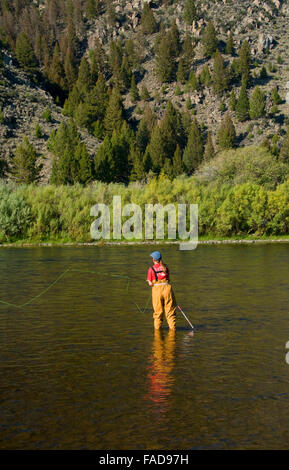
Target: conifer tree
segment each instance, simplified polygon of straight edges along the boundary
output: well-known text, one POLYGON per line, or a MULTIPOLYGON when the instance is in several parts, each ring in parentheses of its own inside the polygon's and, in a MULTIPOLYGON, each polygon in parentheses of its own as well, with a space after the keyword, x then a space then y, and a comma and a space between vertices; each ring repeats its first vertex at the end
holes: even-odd
POLYGON ((236 110, 237 101, 234 89, 233 89, 230 94, 229 102, 231 110, 234 111, 236 110))
POLYGON ((187 171, 189 174, 193 173, 200 164, 203 158, 204 149, 203 146, 203 138, 196 118, 194 118, 188 139, 187 145, 184 151, 183 156, 183 161, 187 171))
POLYGON ((139 124, 136 134, 136 147, 140 150, 141 154, 144 154, 149 143, 151 135, 156 123, 156 116, 148 104, 145 108, 143 116, 139 124))
POLYGON ((123 54, 122 47, 120 43, 116 41, 111 41, 110 44, 109 61, 109 65, 113 75, 115 83, 116 81, 117 83, 119 79, 122 62, 123 54))
POLYGON ((56 131, 53 131, 48 141, 47 147, 54 155, 51 178, 50 182, 57 185, 66 184, 73 184, 77 182, 84 183, 91 181, 91 166, 89 157, 86 149, 85 144, 81 143, 80 137, 75 122, 71 119, 67 122, 63 122, 56 131))
POLYGON ((158 77, 161 82, 169 82, 173 80, 174 72, 175 68, 174 55, 173 51, 171 48, 171 43, 170 39, 169 34, 164 34, 161 38, 156 56, 156 70, 158 77))
POLYGON ((265 95, 258 86, 254 89, 254 90, 250 99, 249 106, 250 106, 249 113, 251 119, 257 119, 264 116, 266 112, 265 110, 266 104, 265 99, 265 95))
POLYGON ((65 76, 69 91, 70 90, 74 87, 73 86, 76 81, 77 77, 76 62, 71 49, 72 48, 68 47, 66 53, 64 65, 65 76))
POLYGON ((183 58, 181 57, 178 64, 177 79, 177 81, 183 84, 185 83, 186 77, 185 71, 184 62, 183 58))
POLYGON ((215 150, 213 142, 211 133, 209 132, 207 136, 207 138, 204 153, 204 160, 207 161, 211 160, 215 155, 215 150))
POLYGON ((60 50, 58 42, 57 42, 54 48, 53 56, 49 71, 49 77, 51 82, 63 89, 67 88, 66 87, 65 74, 63 65, 60 53, 60 50))
POLYGON ((189 33, 187 32, 185 36, 185 37, 182 48, 184 66, 185 70, 189 70, 193 64, 194 54, 192 39, 189 33))
POLYGON ((25 70, 30 71, 34 71, 36 68, 37 64, 37 60, 33 49, 29 39, 27 35, 23 32, 22 31, 17 38, 16 45, 16 57, 19 63, 25 70))
POLYGON ((144 162, 140 152, 138 149, 134 149, 132 152, 130 157, 133 163, 132 172, 131 170, 130 180, 133 181, 143 181, 146 175, 144 162))
POLYGON ((151 139, 148 150, 154 170, 160 171, 167 157, 172 160, 176 147, 179 142, 180 146, 184 140, 184 133, 180 114, 174 107, 170 101, 168 101, 164 116, 157 126, 155 126, 152 132, 151 139))
POLYGON ((246 88, 246 83, 244 82, 241 88, 239 97, 238 101, 236 105, 236 115, 240 122, 245 121, 250 118, 249 117, 249 101, 246 88))
POLYGON ((215 28, 213 23, 211 20, 207 25, 202 36, 202 40, 204 56, 210 57, 215 53, 218 46, 218 41, 215 28))
POLYGON ((276 107, 277 105, 282 103, 282 99, 279 94, 277 88, 278 87, 274 87, 274 89, 272 91, 271 95, 273 102, 273 103, 276 107))
POLYGON ((123 122, 122 126, 119 132, 116 130, 114 130, 111 138, 111 143, 113 151, 113 155, 111 169, 112 173, 113 181, 122 183, 127 184, 129 180, 129 176, 132 168, 132 163, 129 158, 134 136, 133 131, 131 130, 126 122, 123 122))
POLYGON ((92 167, 90 157, 88 153, 87 149, 84 143, 80 142, 76 148, 75 153, 75 158, 78 163, 78 174, 76 175, 75 182, 78 182, 82 184, 86 184, 90 182, 92 179, 92 167))
POLYGON ((173 171, 173 166, 171 160, 168 158, 166 158, 162 167, 160 174, 165 176, 172 180, 174 176, 173 171))
POLYGON ((184 11, 184 19, 185 21, 188 25, 192 25, 193 21, 195 21, 197 18, 195 2, 194 0, 186 0, 184 11))
POLYGON ((173 176, 176 177, 184 173, 184 169, 183 165, 182 158, 181 150, 179 144, 176 147, 176 149, 173 158, 173 176))
POLYGON ((157 25, 155 18, 151 9, 148 2, 145 2, 144 5, 141 17, 141 24, 142 32, 145 34, 152 34, 156 32, 158 28, 157 25))
POLYGON ((234 53, 234 41, 232 31, 230 31, 228 39, 226 44, 225 53, 229 55, 233 55, 234 53))
POLYGON ((245 81, 247 87, 248 83, 249 85, 250 77, 251 56, 251 54, 249 44, 247 40, 245 40, 242 44, 242 45, 239 51, 239 64, 240 72, 242 76, 242 81, 245 81))
POLYGON ((120 90, 120 91, 124 91, 130 87, 132 78, 132 72, 128 62, 127 56, 123 56, 122 63, 120 71, 120 80, 117 84, 120 90))
POLYGON ((98 13, 98 0, 87 0, 86 3, 86 15, 89 20, 96 18, 98 13))
POLYGON ((135 76, 136 75, 132 74, 131 83, 130 91, 130 95, 132 102, 135 102, 139 100, 139 95, 138 88, 135 81, 135 76))
POLYGON ((78 71, 78 75, 77 82, 78 88, 81 94, 85 97, 92 87, 93 85, 92 77, 91 76, 90 65, 88 61, 84 55, 81 60, 80 65, 78 71))
POLYGON ((181 46, 180 45, 180 34, 176 23, 175 20, 172 23, 172 25, 168 33, 169 41, 170 39, 170 49, 172 53, 172 56, 175 58, 179 56, 181 46))
POLYGON ((141 99, 145 101, 148 101, 150 99, 150 95, 146 86, 144 85, 142 85, 140 96, 141 99))
POLYGON ((286 134, 283 139, 281 146, 280 153, 280 157, 281 161, 286 162, 284 163, 289 163, 289 126, 288 126, 286 134))
POLYGON ((112 171, 113 150, 110 137, 106 135, 103 142, 99 148, 96 154, 94 162, 96 179, 104 182, 109 183, 113 180, 112 171))
POLYGON ((236 131, 229 112, 227 112, 224 117, 219 130, 217 137, 217 142, 220 149, 226 149, 231 148, 235 145, 234 144, 236 137, 236 131))
POLYGON ((213 88, 214 92, 219 96, 221 96, 224 91, 228 88, 228 73, 226 70, 223 57, 221 53, 217 50, 215 55, 214 62, 212 78, 213 88))
POLYGON ((199 76, 200 83, 205 86, 208 87, 211 83, 212 78, 210 72, 208 65, 207 63, 203 68, 199 76))
POLYGON ((98 74, 101 73, 104 75, 106 74, 108 67, 106 54, 100 41, 97 37, 95 40, 94 48, 90 51, 89 50, 90 61, 91 73, 94 81, 98 78, 98 74))
POLYGON ((121 97, 118 90, 114 88, 111 93, 110 96, 104 119, 104 126, 108 134, 112 136, 113 130, 119 131, 121 127, 123 122, 124 116, 124 111, 121 97))
POLYGON ((189 76, 188 83, 187 81, 187 86, 191 91, 195 91, 198 90, 199 86, 199 83, 198 78, 195 73, 194 70, 191 70, 189 76))
POLYGON ((40 173, 42 169, 43 165, 37 163, 38 158, 36 150, 32 144, 29 141, 27 137, 24 137, 22 143, 18 145, 15 152, 10 170, 10 175, 12 180, 13 180, 18 184, 29 184, 37 182, 40 180, 40 173))

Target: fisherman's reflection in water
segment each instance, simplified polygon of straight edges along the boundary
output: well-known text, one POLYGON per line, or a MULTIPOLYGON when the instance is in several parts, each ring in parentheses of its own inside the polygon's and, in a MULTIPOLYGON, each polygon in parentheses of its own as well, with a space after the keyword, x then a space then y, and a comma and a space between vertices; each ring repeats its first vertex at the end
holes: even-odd
POLYGON ((174 378, 172 372, 175 362, 176 338, 176 334, 174 330, 171 330, 165 335, 161 329, 155 329, 154 334, 153 349, 153 353, 150 358, 150 362, 148 369, 149 391, 146 397, 153 412, 159 414, 160 418, 164 416, 169 406, 169 400, 174 382, 174 378))

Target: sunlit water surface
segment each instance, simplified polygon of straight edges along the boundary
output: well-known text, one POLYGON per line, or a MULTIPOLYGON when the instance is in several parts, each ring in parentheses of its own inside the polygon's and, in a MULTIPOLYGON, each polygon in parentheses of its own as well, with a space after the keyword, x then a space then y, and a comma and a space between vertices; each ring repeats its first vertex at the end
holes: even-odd
POLYGON ((289 421, 289 366, 285 361, 285 345, 289 338, 289 261, 288 244, 248 246, 200 246, 194 251, 179 251, 177 246, 162 247, 164 258, 170 267, 172 281, 179 304, 195 326, 195 335, 191 338, 189 325, 179 312, 176 335, 171 335, 165 323, 162 334, 154 335, 151 302, 145 312, 139 312, 135 302, 142 311, 151 293, 145 281, 151 247, 119 247, 0 249, 0 299, 17 304, 22 304, 42 291, 70 266, 81 271, 68 273, 44 295, 23 309, 0 307, 0 449, 289 449, 288 425, 289 421), (129 289, 124 278, 116 276, 129 276, 132 280, 129 289))

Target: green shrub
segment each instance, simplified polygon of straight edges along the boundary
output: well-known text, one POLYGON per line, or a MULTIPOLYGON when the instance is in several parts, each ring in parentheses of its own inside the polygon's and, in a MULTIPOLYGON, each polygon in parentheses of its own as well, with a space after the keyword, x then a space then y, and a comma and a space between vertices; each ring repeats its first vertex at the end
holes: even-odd
POLYGON ((219 186, 225 183, 231 186, 241 184, 248 182, 261 185, 268 189, 273 189, 279 184, 284 182, 289 176, 289 166, 276 160, 268 150, 267 148, 263 147, 250 146, 243 148, 226 150, 220 153, 212 160, 203 164, 196 173, 196 177, 200 183, 207 184, 212 184, 219 186))
POLYGON ((24 236, 31 221, 31 211, 30 207, 25 200, 20 190, 16 189, 9 185, 5 184, 0 184, 0 241, 2 242, 16 239, 24 236))

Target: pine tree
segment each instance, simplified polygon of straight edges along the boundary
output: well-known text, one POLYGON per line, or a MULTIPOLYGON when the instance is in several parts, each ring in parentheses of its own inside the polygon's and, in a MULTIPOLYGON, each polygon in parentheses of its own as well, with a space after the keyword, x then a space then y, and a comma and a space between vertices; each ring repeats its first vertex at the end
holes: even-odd
POLYGON ((183 58, 181 57, 178 64, 177 79, 177 81, 183 84, 185 83, 186 77, 185 71, 184 62, 183 58))
POLYGON ((151 108, 147 105, 145 108, 143 116, 139 124, 136 134, 136 145, 139 150, 140 150, 141 154, 144 154, 149 143, 152 131, 155 126, 156 122, 156 115, 152 112, 151 108))
POLYGON ((196 9, 194 0, 186 0, 184 11, 184 18, 185 22, 189 25, 192 25, 193 21, 195 21, 197 18, 196 9))
POLYGON ((120 42, 115 41, 111 41, 110 44, 109 60, 109 64, 111 71, 113 75, 114 82, 117 83, 120 79, 120 72, 122 63, 123 55, 122 47, 120 43, 120 42))
POLYGON ((16 57, 19 63, 25 70, 29 71, 33 71, 36 69, 37 65, 37 60, 34 53, 32 46, 28 37, 24 32, 21 32, 17 38, 16 45, 16 57))
POLYGON ((214 62, 212 78, 213 88, 214 92, 219 96, 221 96, 224 91, 228 88, 228 73, 226 70, 223 57, 221 53, 217 50, 215 55, 214 62))
POLYGON ((143 159, 139 150, 134 148, 131 153, 130 155, 130 159, 131 159, 133 163, 132 172, 131 170, 130 180, 133 181, 143 181, 146 175, 145 171, 145 167, 143 159))
POLYGON ((273 103, 276 107, 277 105, 282 103, 282 99, 279 94, 277 88, 278 87, 274 87, 274 89, 272 91, 271 95, 273 102, 273 103))
POLYGON ((211 160, 215 155, 215 149, 214 147, 211 133, 209 132, 207 136, 207 139, 204 152, 204 160, 207 161, 211 160))
POLYGON ((90 65, 88 61, 84 55, 81 60, 80 65, 78 71, 78 75, 77 82, 78 88, 81 94, 82 94, 84 98, 91 89, 93 85, 93 82, 90 69, 90 65))
POLYGON ((150 99, 150 95, 146 86, 144 85, 142 85, 140 96, 141 100, 148 101, 150 99))
POLYGON ((257 119, 261 117, 265 116, 266 112, 265 108, 266 108, 265 94, 261 91, 259 87, 256 87, 253 92, 250 101, 250 105, 249 114, 251 119, 257 119))
POLYGON ((203 146, 203 138, 196 118, 194 118, 188 139, 187 145, 184 151, 183 156, 183 161, 187 171, 189 174, 193 173, 200 164, 203 158, 204 149, 203 146))
POLYGON ((259 76, 261 80, 262 78, 262 80, 267 78, 268 76, 267 70, 265 65, 263 65, 260 71, 259 76))
POLYGON ((233 89, 230 94, 229 102, 231 110, 234 111, 236 110, 237 101, 234 89, 233 89))
POLYGON ((135 76, 136 75, 132 74, 131 83, 130 91, 130 95, 132 102, 135 102, 139 100, 139 95, 138 88, 135 81, 135 76))
POLYGON ((104 119, 104 126, 108 134, 112 136, 113 130, 119 131, 121 127, 123 122, 124 116, 124 111, 121 97, 118 90, 114 88, 110 95, 109 100, 104 119))
POLYGON ((120 78, 119 82, 116 82, 116 86, 117 84, 121 92, 126 90, 130 87, 132 78, 132 72, 128 62, 127 56, 123 56, 122 63, 120 71, 120 78))
POLYGON ((89 20, 96 18, 98 13, 98 1, 96 0, 87 0, 86 3, 86 15, 89 20))
POLYGON ((289 125, 286 134, 283 139, 281 146, 280 153, 280 158, 282 162, 288 163, 289 161, 289 125))
POLYGON ((106 74, 108 68, 107 59, 105 52, 99 39, 97 38, 96 37, 94 47, 93 49, 89 51, 90 62, 91 74, 94 82, 98 77, 98 74, 101 73, 104 75, 106 74))
POLYGON ((56 131, 53 131, 48 141, 47 147, 54 155, 54 157, 50 182, 57 185, 66 184, 73 184, 77 182, 84 183, 91 181, 91 172, 90 159, 86 149, 85 144, 81 143, 80 137, 75 122, 71 119, 67 122, 63 122, 56 131))
POLYGON ((185 69, 188 70, 192 67, 193 64, 194 54, 195 56, 193 46, 192 39, 189 33, 187 32, 185 36, 185 39, 183 43, 182 49, 184 66, 185 69))
POLYGON ((171 180, 172 180, 174 176, 173 171, 173 166, 171 160, 168 158, 166 158, 162 167, 160 174, 161 175, 165 176, 171 180))
POLYGON ((144 5, 141 17, 141 24, 142 32, 145 34, 152 34, 156 32, 158 28, 157 24, 152 11, 150 7, 148 2, 145 2, 144 5))
POLYGON ((151 140, 147 150, 148 150, 153 165, 153 169, 159 172, 164 164, 166 158, 172 159, 178 142, 181 146, 184 139, 184 135, 180 113, 176 110, 170 101, 168 101, 165 113, 163 118, 159 123, 152 131, 151 140))
POLYGON ((90 182, 92 179, 92 169, 90 157, 88 153, 87 149, 84 143, 80 142, 76 148, 75 151, 75 158, 78 163, 78 171, 74 182, 78 182, 82 184, 86 184, 90 182))
POLYGON ((184 169, 182 161, 182 157, 181 150, 179 144, 178 144, 175 151, 173 158, 173 176, 176 177, 184 173, 184 169))
POLYGON ((69 91, 70 90, 74 87, 73 86, 76 81, 77 77, 76 62, 71 49, 72 48, 68 47, 66 53, 64 65, 65 76, 69 91))
POLYGON ((53 56, 49 71, 49 77, 51 82, 63 89, 67 88, 66 87, 65 74, 60 52, 59 44, 57 42, 54 48, 53 56))
POLYGON ((32 144, 29 141, 25 136, 22 142, 16 149, 12 163, 12 168, 11 166, 10 173, 11 179, 15 181, 17 185, 18 184, 29 184, 37 182, 40 180, 40 175, 43 165, 37 163, 38 158, 36 150, 32 144))
POLYGON ((170 39, 170 49, 172 53, 172 56, 175 58, 179 56, 181 46, 180 45, 180 34, 176 23, 175 20, 172 23, 172 25, 168 33, 169 41, 170 39))
POLYGON ((249 117, 249 101, 247 93, 246 86, 245 82, 244 82, 241 88, 239 97, 238 101, 236 105, 236 115, 240 122, 245 121, 250 118, 249 117))
POLYGON ((233 55, 234 53, 234 41, 232 31, 230 31, 228 39, 226 44, 225 53, 229 55, 233 55))
POLYGON ((239 51, 239 64, 240 72, 242 76, 242 81, 246 82, 246 86, 249 84, 250 78, 251 54, 249 44, 247 40, 245 40, 242 44, 242 45, 239 51))
POLYGON ((231 148, 235 145, 234 144, 236 137, 236 131, 229 112, 227 112, 224 117, 219 130, 217 137, 217 142, 220 149, 226 149, 231 148))
POLYGON ((211 20, 207 25, 204 31, 202 38, 204 56, 210 57, 211 56, 215 53, 218 46, 218 41, 215 28, 213 23, 211 20))
POLYGON ((207 63, 203 68, 199 76, 200 83, 205 86, 208 87, 211 83, 212 78, 210 72, 208 65, 207 63))
POLYGON ((129 176, 132 168, 132 163, 129 159, 129 157, 134 135, 132 130, 131 130, 126 122, 123 122, 122 126, 119 132, 114 129, 111 139, 111 143, 113 151, 113 155, 111 168, 112 174, 112 180, 116 182, 127 184, 129 180, 129 176))
POLYGON ((161 82, 169 82, 173 80, 174 72, 175 68, 174 55, 171 46, 170 38, 168 34, 162 36, 160 42, 156 56, 156 70, 158 77, 161 82))
POLYGON ((99 148, 96 154, 94 162, 96 179, 104 182, 108 183, 112 182, 113 178, 112 173, 113 149, 110 138, 107 134, 102 144, 99 148))
POLYGON ((191 70, 187 84, 187 86, 192 92, 198 90, 199 86, 198 78, 195 73, 194 70, 191 70))

